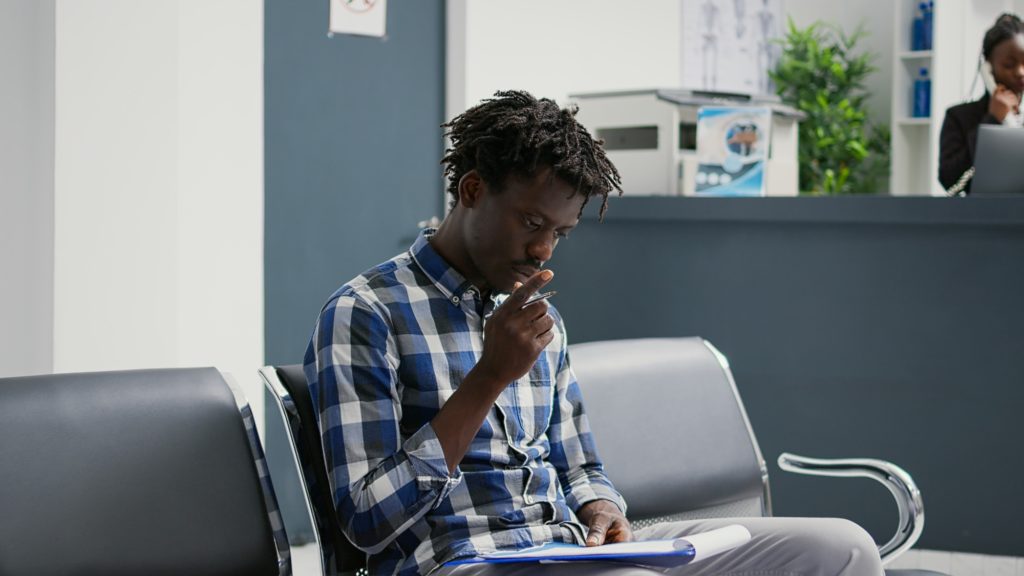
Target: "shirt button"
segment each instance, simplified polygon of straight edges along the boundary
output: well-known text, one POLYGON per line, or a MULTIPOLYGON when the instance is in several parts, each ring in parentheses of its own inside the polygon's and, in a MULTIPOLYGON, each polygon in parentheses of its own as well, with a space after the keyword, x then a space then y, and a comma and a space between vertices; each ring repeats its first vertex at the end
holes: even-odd
POLYGON ((459 304, 459 303, 461 300, 459 296, 452 296, 451 301, 454 304, 459 304))
POLYGON ((528 504, 533 504, 534 502, 534 500, 532 496, 528 495, 526 496, 525 497, 525 502, 528 504))

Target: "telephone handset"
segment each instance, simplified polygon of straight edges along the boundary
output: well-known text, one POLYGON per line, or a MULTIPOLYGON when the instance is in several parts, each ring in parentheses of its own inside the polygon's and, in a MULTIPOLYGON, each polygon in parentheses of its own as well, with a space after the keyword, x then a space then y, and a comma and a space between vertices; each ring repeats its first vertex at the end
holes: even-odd
POLYGON ((980 66, 980 74, 986 89, 990 94, 994 94, 997 86, 995 81, 991 63, 986 60, 982 60, 980 66))
MULTIPOLYGON (((991 96, 996 92, 996 84, 993 73, 991 63, 983 59, 981 63, 980 74, 986 89, 991 96)), ((1003 125, 1016 127, 1020 127, 1024 126, 1024 118, 1021 114, 1010 111, 1003 122, 1003 125)))

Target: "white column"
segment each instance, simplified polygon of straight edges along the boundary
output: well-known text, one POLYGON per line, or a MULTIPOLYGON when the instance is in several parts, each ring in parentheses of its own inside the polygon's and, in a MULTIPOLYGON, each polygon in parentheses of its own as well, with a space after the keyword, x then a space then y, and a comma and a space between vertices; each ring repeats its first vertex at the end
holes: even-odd
POLYGON ((55 214, 55 294, 54 369, 58 372, 177 366, 179 300, 177 296, 177 152, 178 148, 177 71, 178 28, 176 3, 145 0, 62 0, 57 3, 55 214))
POLYGON ((255 373, 263 361, 262 230, 262 3, 242 0, 59 0, 57 6, 57 43, 54 324, 54 368, 57 372, 210 365, 232 373, 244 388, 258 418, 262 422, 262 396, 255 373))
POLYGON ((54 0, 6 0, 0 3, 0 158, 0 377, 45 373, 52 371, 53 181, 54 74, 54 0))
POLYGON ((262 388, 256 371, 264 360, 263 277, 263 2, 250 0, 179 0, 178 58, 177 217, 178 362, 182 365, 212 365, 231 373, 241 383, 262 427, 262 388))

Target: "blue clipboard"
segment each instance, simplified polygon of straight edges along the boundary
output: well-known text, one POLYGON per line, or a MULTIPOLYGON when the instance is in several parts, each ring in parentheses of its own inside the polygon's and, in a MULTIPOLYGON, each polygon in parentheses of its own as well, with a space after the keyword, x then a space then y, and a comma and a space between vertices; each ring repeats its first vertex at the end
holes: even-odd
POLYGON ((621 543, 590 547, 556 542, 510 551, 498 551, 473 557, 462 558, 446 562, 450 566, 466 564, 538 562, 542 563, 588 561, 613 562, 661 568, 668 568, 682 565, 730 550, 750 540, 750 532, 744 527, 737 524, 677 539, 621 543))

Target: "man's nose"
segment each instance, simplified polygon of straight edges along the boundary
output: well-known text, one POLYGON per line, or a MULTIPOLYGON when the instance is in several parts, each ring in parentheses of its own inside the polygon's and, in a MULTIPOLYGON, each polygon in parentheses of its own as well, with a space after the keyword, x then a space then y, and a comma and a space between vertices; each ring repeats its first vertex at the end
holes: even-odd
POLYGON ((548 235, 544 235, 544 237, 536 239, 528 245, 528 255, 533 259, 537 261, 541 264, 551 259, 555 245, 555 240, 553 236, 548 235))

